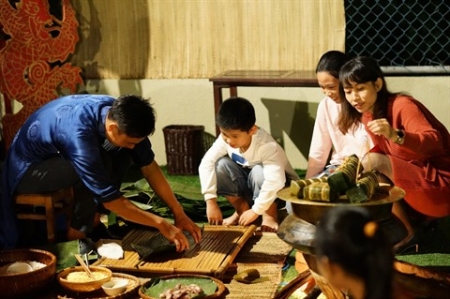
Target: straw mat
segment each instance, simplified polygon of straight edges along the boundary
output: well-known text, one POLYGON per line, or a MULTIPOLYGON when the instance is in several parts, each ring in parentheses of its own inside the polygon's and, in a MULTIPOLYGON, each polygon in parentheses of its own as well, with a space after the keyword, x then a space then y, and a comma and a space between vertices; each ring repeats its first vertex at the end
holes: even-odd
POLYGON ((229 69, 250 69, 277 70, 284 69, 313 70, 320 55, 329 49, 345 50, 345 14, 343 0, 300 1, 276 0, 254 1, 156 0, 92 0, 90 1, 71 1, 77 13, 80 26, 83 30, 75 54, 71 60, 72 64, 82 67, 84 75, 89 79, 160 79, 207 78, 229 69), (326 32, 326 37, 317 42, 317 36, 322 36, 326 32), (285 26, 285 20, 289 20, 289 26, 285 26))
POLYGON ((154 256, 148 261, 140 261, 138 253, 131 247, 131 243, 137 242, 148 239, 157 234, 158 232, 154 230, 140 229, 135 229, 126 235, 122 241, 122 247, 124 251, 124 258, 119 260, 109 259, 99 259, 94 265, 107 267, 114 271, 135 272, 144 272, 148 274, 162 274, 166 275, 183 273, 184 274, 199 274, 215 276, 221 278, 225 272, 249 238, 252 236, 256 229, 255 225, 245 227, 241 226, 212 226, 206 225, 204 229, 202 240, 199 244, 182 253, 160 253, 154 256))
POLYGON ((230 293, 226 296, 227 299, 240 298, 259 298, 263 299, 270 298, 274 298, 277 291, 278 287, 282 280, 282 268, 286 258, 292 249, 292 247, 279 238, 276 233, 266 232, 258 232, 245 243, 243 248, 239 253, 235 260, 226 273, 224 279, 225 284, 230 293), (246 284, 238 282, 232 279, 233 275, 251 268, 257 269, 262 277, 267 277, 268 281, 252 284, 246 284))

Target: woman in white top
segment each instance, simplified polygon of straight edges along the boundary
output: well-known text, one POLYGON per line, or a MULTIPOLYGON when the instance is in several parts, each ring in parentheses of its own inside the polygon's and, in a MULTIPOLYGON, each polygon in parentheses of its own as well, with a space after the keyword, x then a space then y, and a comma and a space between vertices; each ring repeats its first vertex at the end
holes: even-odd
POLYGON ((305 178, 309 178, 319 176, 330 173, 342 163, 345 157, 355 154, 361 158, 370 148, 370 141, 362 124, 356 126, 344 135, 339 129, 337 123, 341 107, 341 103, 346 99, 342 99, 339 92, 340 87, 339 78, 339 71, 342 65, 350 59, 347 55, 339 51, 329 51, 322 55, 316 68, 316 74, 319 85, 326 96, 319 104, 317 113, 309 152, 307 172, 305 178), (329 157, 330 159, 329 166, 326 167, 329 157))

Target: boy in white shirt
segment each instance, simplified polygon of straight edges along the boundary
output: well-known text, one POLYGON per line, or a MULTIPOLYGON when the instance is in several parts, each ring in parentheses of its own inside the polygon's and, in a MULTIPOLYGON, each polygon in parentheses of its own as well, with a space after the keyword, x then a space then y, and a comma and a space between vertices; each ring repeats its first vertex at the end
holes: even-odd
POLYGON ((290 164, 284 151, 271 135, 257 126, 254 108, 248 100, 240 97, 233 97, 224 101, 219 109, 216 121, 221 133, 214 143, 204 156, 199 167, 199 171, 202 193, 206 201, 208 223, 215 225, 250 225, 262 214, 261 230, 274 232, 278 229, 277 206, 276 201, 278 191, 286 186, 293 179, 298 179, 298 176, 290 164), (223 195, 235 209, 235 214, 223 220, 221 211, 217 203, 217 195, 223 195))

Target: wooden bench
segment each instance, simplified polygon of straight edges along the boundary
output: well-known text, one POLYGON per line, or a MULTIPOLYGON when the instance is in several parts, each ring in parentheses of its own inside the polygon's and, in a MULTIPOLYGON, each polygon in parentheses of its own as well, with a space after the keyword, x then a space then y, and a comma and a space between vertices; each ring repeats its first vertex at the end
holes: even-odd
POLYGON ((69 211, 73 204, 74 199, 73 190, 71 187, 66 189, 62 189, 54 192, 38 194, 16 194, 15 201, 17 208, 17 219, 35 220, 46 221, 47 233, 47 241, 54 244, 56 237, 56 214, 60 212, 66 212, 69 216, 69 211), (37 207, 44 207, 44 213, 38 211, 37 207))

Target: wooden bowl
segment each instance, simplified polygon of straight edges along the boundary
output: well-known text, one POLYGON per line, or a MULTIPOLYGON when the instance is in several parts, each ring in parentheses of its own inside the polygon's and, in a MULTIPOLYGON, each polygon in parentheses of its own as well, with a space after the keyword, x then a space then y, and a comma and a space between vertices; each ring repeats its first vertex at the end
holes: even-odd
POLYGON ((75 266, 73 267, 67 268, 63 270, 57 274, 57 279, 60 285, 66 289, 75 292, 91 292, 100 289, 103 284, 111 279, 112 275, 112 271, 108 268, 97 266, 88 266, 93 274, 97 272, 105 274, 103 277, 98 279, 87 281, 72 281, 67 278, 69 274, 76 272, 84 272, 84 269, 80 266, 75 266))
POLYGON ((209 276, 205 275, 189 274, 178 274, 174 275, 170 275, 153 278, 146 282, 139 288, 139 292, 140 298, 145 299, 160 299, 159 294, 160 296, 161 291, 160 290, 164 291, 164 288, 171 288, 177 284, 186 284, 182 282, 186 279, 192 281, 189 283, 195 283, 195 280, 203 281, 203 280, 210 284, 215 285, 215 290, 210 292, 206 292, 205 296, 200 298, 205 299, 216 299, 223 298, 225 290, 226 289, 224 283, 220 280, 216 278, 209 276), (154 294, 152 293, 152 289, 154 289, 154 294), (147 294, 150 292, 152 294, 147 294))
POLYGON ((350 203, 345 195, 338 202, 322 202, 300 199, 291 194, 289 187, 280 190, 277 194, 279 198, 292 204, 292 214, 297 217, 286 217, 280 225, 277 233, 280 238, 290 244, 295 248, 305 253, 314 254, 313 246, 311 242, 315 232, 315 226, 326 211, 334 207, 343 206, 356 206, 365 208, 380 225, 386 234, 392 244, 396 244, 405 238, 407 234, 407 230, 401 221, 392 214, 392 207, 394 203, 402 199, 405 195, 405 191, 399 187, 386 185, 380 185, 370 201, 359 203, 350 203))
POLYGON ((141 281, 136 277, 132 275, 121 273, 113 272, 111 280, 117 278, 128 280, 128 284, 125 291, 120 294, 116 295, 107 295, 103 289, 99 289, 95 291, 87 293, 83 293, 75 292, 70 291, 61 287, 56 298, 59 299, 111 299, 134 298, 138 298, 138 290, 141 285, 141 281))
POLYGON ((44 267, 24 273, 16 274, 0 274, 0 293, 2 297, 13 298, 18 297, 25 298, 32 294, 34 295, 46 288, 54 281, 56 270, 56 256, 49 252, 44 250, 34 249, 15 249, 0 251, 0 266, 4 266, 16 262, 25 261, 32 261, 41 263, 46 265, 44 267))
POLYGON ((297 196, 292 195, 289 187, 283 189, 277 192, 277 197, 291 203, 292 205, 293 214, 302 219, 314 225, 316 225, 319 220, 328 209, 338 206, 359 206, 367 209, 375 220, 380 220, 392 217, 392 211, 391 213, 393 203, 400 200, 404 197, 405 193, 403 189, 393 186, 383 186, 385 185, 379 187, 371 200, 360 203, 350 203, 345 195, 345 200, 340 200, 336 202, 325 202, 306 200, 297 198, 297 196))

